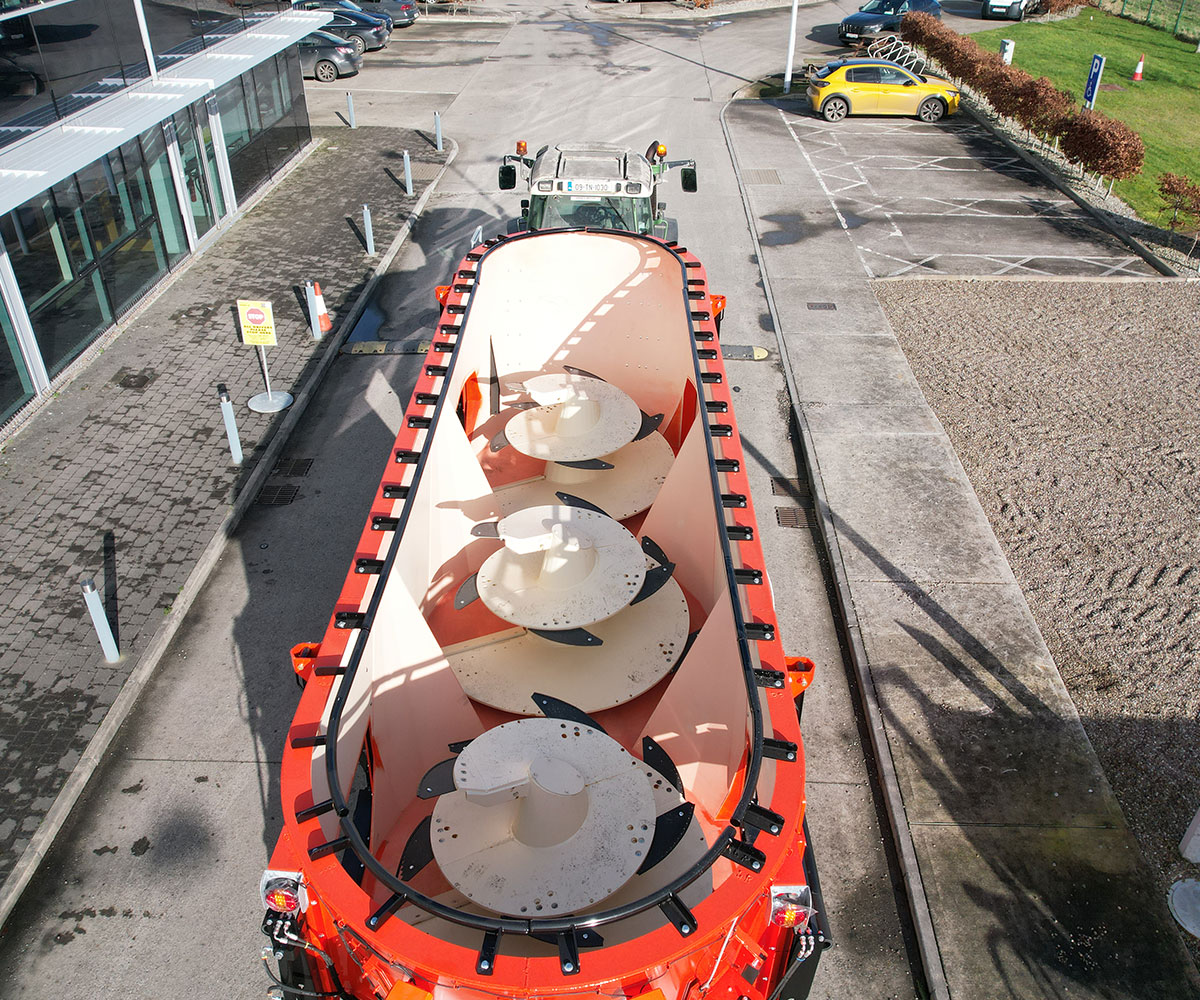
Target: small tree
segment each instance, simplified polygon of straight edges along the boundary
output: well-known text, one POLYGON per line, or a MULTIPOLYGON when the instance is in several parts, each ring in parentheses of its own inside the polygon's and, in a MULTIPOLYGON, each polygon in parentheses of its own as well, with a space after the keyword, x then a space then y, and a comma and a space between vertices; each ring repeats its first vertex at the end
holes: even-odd
MULTIPOLYGON (((1200 186, 1184 176, 1168 172, 1160 176, 1158 190, 1165 204, 1164 210, 1171 210, 1171 217, 1167 225, 1173 234, 1183 227, 1189 218, 1194 222, 1200 215, 1200 186)), ((1200 232, 1198 232, 1189 254, 1194 251, 1200 232)))
POLYGON ((1067 119, 1062 134, 1062 151, 1068 158, 1077 162, 1085 169, 1116 180, 1132 176, 1140 172, 1144 159, 1144 145, 1140 137, 1123 123, 1091 110, 1085 110, 1067 119))
POLYGON ((1074 105, 1073 97, 1068 93, 1059 90, 1045 76, 1037 79, 1027 79, 1019 88, 1014 116, 1027 130, 1047 136, 1058 135, 1064 119, 1070 115, 1074 105))

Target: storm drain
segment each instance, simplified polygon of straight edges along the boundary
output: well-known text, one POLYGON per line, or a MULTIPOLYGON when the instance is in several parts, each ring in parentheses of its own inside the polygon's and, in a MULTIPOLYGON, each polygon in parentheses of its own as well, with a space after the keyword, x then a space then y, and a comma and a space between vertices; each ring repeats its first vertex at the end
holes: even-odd
POLYGON ((813 523, 809 509, 797 507, 776 507, 777 522, 779 526, 787 528, 804 528, 811 527, 813 523))
POLYGON ((256 498, 256 502, 263 505, 279 506, 291 504, 298 497, 298 486, 286 484, 267 484, 259 492, 256 498))
POLYGON ((743 176, 746 184, 775 185, 781 185, 782 183, 780 176, 777 170, 768 168, 756 168, 744 170, 743 176))
POLYGON ((313 464, 314 459, 280 459, 272 470, 272 475, 288 477, 304 477, 308 475, 313 464))
POLYGON ((811 494, 807 481, 793 478, 772 477, 772 494, 778 496, 790 496, 798 503, 811 504, 811 494))
POLYGON ((817 311, 834 311, 838 309, 836 303, 830 302, 808 302, 807 305, 808 310, 817 311))

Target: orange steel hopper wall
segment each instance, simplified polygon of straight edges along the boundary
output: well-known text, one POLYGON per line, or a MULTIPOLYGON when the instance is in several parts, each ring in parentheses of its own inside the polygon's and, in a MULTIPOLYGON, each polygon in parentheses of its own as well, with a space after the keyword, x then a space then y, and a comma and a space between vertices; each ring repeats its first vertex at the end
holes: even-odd
MULTIPOLYGON (((696 931, 683 937, 657 909, 602 927, 605 946, 583 952, 578 975, 564 977, 555 948, 506 934, 492 969, 477 969, 480 933, 405 907, 373 929, 367 919, 386 903, 390 891, 368 871, 358 885, 334 852, 321 853, 342 834, 333 812, 305 813, 330 795, 323 742, 334 694, 356 643, 359 662, 338 733, 338 778, 343 796, 349 793, 362 749, 369 755, 372 790, 371 854, 394 872, 408 833, 433 804, 413 797, 422 774, 447 755, 447 742, 469 739, 515 717, 468 699, 446 657, 456 644, 512 629, 479 605, 454 613, 451 600, 459 586, 501 542, 474 535, 472 528, 501 514, 503 490, 540 473, 541 463, 512 452, 491 453, 487 444, 503 422, 488 399, 493 387, 503 403, 506 382, 570 364, 620 385, 646 413, 666 415, 660 429, 676 457, 651 509, 625 522, 635 534, 652 536, 673 559, 697 637, 678 669, 633 702, 595 714, 598 722, 633 754, 645 734, 657 740, 675 761, 707 844, 725 830, 743 793, 750 731, 736 620, 768 626, 747 642, 752 666, 765 673, 758 691, 766 737, 802 746, 794 700, 811 678, 811 665, 784 657, 763 562, 705 271, 693 255, 649 238, 560 231, 476 246, 460 264, 332 618, 320 644, 304 643, 299 671, 307 683, 284 751, 281 788, 285 820, 271 867, 302 872, 310 901, 302 919, 307 940, 330 956, 342 985, 355 996, 406 997, 640 995, 656 989, 675 1000, 707 982, 709 993, 762 1000, 779 978, 790 933, 769 923, 771 884, 803 885, 804 762, 801 748, 792 760, 763 759, 756 787, 758 802, 785 817, 782 831, 753 841, 766 858, 758 872, 722 858, 687 891, 696 931), (379 602, 368 635, 344 617, 364 611, 374 596, 379 602), (721 536, 724 532, 740 582, 731 591, 721 536), (387 581, 372 566, 396 545, 387 581), (713 458, 718 491, 729 507, 713 498, 713 458), (444 404, 437 425, 429 426, 439 399, 444 404), (423 472, 416 486, 417 456, 424 454, 423 472)), ((434 897, 450 888, 437 870, 425 870, 411 884, 434 897)), ((322 990, 334 984, 314 961, 322 990)))

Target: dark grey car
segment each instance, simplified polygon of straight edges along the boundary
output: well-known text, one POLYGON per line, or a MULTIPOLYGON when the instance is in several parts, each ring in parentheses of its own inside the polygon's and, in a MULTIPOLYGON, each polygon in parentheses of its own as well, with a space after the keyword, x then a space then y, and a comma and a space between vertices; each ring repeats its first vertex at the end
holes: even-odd
POLYGON ((345 39, 325 31, 316 31, 299 40, 298 46, 303 75, 326 83, 335 81, 340 77, 356 74, 362 68, 363 56, 345 39))
POLYGON ((343 37, 360 54, 365 51, 383 48, 388 44, 390 32, 382 21, 366 14, 346 9, 327 10, 331 18, 321 30, 343 37))

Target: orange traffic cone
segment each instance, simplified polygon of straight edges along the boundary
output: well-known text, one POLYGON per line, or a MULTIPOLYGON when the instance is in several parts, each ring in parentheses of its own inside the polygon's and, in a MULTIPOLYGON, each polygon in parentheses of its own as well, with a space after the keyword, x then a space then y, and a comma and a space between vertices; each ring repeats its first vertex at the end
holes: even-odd
POLYGON ((1144 52, 1139 58, 1132 79, 1134 81, 1142 81, 1143 77, 1144 63, 1144 52))
POLYGON ((317 310, 319 327, 322 334, 330 332, 332 328, 332 322, 327 308, 325 303, 319 282, 314 282, 314 296, 317 310))

